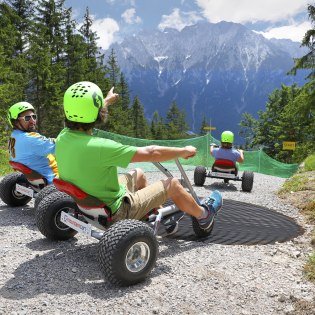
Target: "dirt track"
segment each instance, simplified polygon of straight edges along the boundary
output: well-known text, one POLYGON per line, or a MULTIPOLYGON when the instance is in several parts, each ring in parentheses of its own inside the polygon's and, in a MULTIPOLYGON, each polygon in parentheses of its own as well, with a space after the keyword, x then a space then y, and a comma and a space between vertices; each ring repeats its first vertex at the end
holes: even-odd
MULTIPOLYGON (((254 188, 250 194, 241 192, 239 183, 226 186, 211 179, 207 180, 205 187, 196 189, 198 196, 205 196, 212 189, 219 189, 227 200, 254 204, 271 217, 273 211, 305 229, 305 233, 290 241, 265 245, 234 245, 215 242, 213 236, 203 242, 183 238, 180 233, 172 238, 164 238, 159 241, 160 252, 157 264, 148 280, 132 287, 124 288, 113 287, 104 281, 97 262, 97 241, 80 235, 70 241, 54 243, 44 239, 35 226, 34 213, 32 206, 21 208, 11 208, 0 204, 0 250, 1 264, 0 285, 0 314, 185 314, 304 314, 295 308, 298 303, 308 303, 315 298, 315 286, 304 279, 302 269, 310 251, 309 238, 310 227, 305 224, 297 209, 284 204, 274 193, 280 186, 284 179, 256 174, 254 188)), ((232 217, 223 213, 224 208, 216 221, 218 231, 224 233, 223 224, 230 224, 230 229, 225 233, 245 233, 255 233, 259 235, 266 233, 267 225, 254 227, 250 210, 241 217, 236 214, 232 219, 239 225, 231 225, 232 217)), ((148 173, 150 182, 161 175, 156 173, 148 173)), ((187 173, 192 179, 192 172, 187 173)), ((276 232, 277 227, 270 227, 276 232)), ((305 314, 312 314, 310 309, 305 314)))

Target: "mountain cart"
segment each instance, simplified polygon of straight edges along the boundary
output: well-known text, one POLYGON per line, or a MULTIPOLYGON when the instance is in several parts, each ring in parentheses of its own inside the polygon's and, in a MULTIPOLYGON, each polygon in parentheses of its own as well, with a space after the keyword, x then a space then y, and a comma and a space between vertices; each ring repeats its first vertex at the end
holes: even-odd
POLYGON ((206 177, 222 179, 228 184, 230 180, 235 181, 242 181, 242 190, 245 192, 251 192, 252 188, 253 188, 254 174, 252 171, 244 171, 241 177, 238 174, 238 170, 237 166, 233 161, 222 159, 217 159, 214 163, 209 171, 203 166, 196 166, 194 173, 194 182, 196 186, 203 186, 205 182, 206 177))
MULTIPOLYGON (((55 178, 54 183, 58 190, 43 198, 36 209, 36 221, 39 231, 47 238, 53 240, 66 240, 74 237, 78 232, 99 240, 98 249, 100 266, 105 278, 112 284, 123 286, 130 285, 143 281, 149 274, 154 267, 158 254, 158 243, 156 238, 160 226, 163 225, 167 233, 173 233, 177 230, 179 222, 185 214, 173 204, 156 210, 143 220, 122 220, 112 224, 110 212, 104 203, 98 199, 86 193, 69 182, 55 178)), ((201 204, 180 162, 176 160, 177 166, 182 176, 182 184, 192 195, 199 204, 201 204)), ((201 229, 196 219, 191 217, 194 232, 199 237, 205 237, 211 234, 213 224, 206 230, 201 229)), ((171 173, 159 163, 152 163, 168 177, 173 177, 171 173)))
POLYGON ((55 186, 51 185, 47 185, 47 180, 40 174, 21 163, 10 161, 9 163, 12 168, 15 172, 8 175, 4 177, 0 184, 0 196, 1 200, 9 206, 13 207, 26 205, 33 198, 35 198, 35 208, 44 196, 56 190, 55 186))

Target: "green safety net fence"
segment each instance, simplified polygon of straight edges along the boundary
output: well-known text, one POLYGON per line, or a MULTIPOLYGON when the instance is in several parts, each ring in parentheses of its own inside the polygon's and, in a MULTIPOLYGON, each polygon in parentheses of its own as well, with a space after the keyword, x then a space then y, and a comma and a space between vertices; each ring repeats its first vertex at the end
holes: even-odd
MULTIPOLYGON (((175 147, 183 147, 189 145, 191 145, 197 148, 197 153, 195 157, 188 159, 180 159, 181 164, 184 166, 185 170, 193 170, 197 165, 202 165, 208 168, 212 166, 214 159, 210 154, 209 148, 211 143, 220 144, 220 142, 209 134, 202 136, 193 138, 177 140, 153 140, 134 138, 108 132, 103 130, 95 129, 93 134, 99 137, 110 139, 119 142, 123 144, 141 147, 141 146, 156 145, 175 147)), ((241 171, 247 170, 274 176, 285 178, 291 177, 298 170, 298 164, 287 164, 274 160, 261 150, 256 151, 244 151, 244 162, 238 165, 241 171)), ((155 171, 157 170, 153 164, 145 162, 147 163, 133 163, 132 168, 136 167, 140 167, 147 171, 155 171)), ((173 160, 166 163, 162 163, 167 165, 166 168, 170 170, 175 170, 177 167, 173 160)))

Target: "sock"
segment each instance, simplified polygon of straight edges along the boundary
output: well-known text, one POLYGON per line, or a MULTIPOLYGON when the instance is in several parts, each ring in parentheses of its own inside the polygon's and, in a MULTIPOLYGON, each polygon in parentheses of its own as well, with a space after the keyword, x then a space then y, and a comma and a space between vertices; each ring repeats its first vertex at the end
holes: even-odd
POLYGON ((208 215, 208 211, 204 208, 206 207, 201 206, 202 210, 202 213, 200 217, 198 217, 199 220, 202 219, 206 218, 208 215))

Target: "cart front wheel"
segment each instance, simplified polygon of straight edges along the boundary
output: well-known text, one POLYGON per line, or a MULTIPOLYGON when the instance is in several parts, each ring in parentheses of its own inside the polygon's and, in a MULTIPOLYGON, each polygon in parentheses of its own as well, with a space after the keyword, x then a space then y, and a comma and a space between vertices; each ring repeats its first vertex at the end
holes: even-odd
POLYGON ((144 280, 154 267, 157 258, 158 250, 158 244, 153 231, 146 223, 135 220, 123 220, 118 222, 109 228, 102 237, 99 244, 99 256, 100 266, 105 278, 114 285, 125 286, 135 284, 144 280))
POLYGON ((211 226, 207 229, 202 229, 199 224, 197 219, 196 218, 192 216, 191 218, 192 220, 192 224, 195 235, 199 238, 203 238, 207 237, 211 234, 214 224, 215 219, 214 221, 213 219, 211 226))

